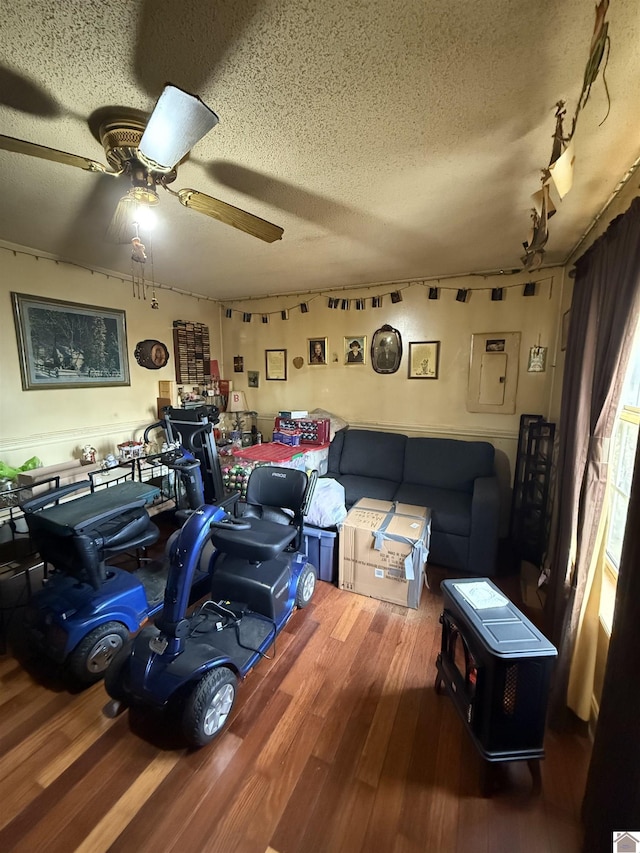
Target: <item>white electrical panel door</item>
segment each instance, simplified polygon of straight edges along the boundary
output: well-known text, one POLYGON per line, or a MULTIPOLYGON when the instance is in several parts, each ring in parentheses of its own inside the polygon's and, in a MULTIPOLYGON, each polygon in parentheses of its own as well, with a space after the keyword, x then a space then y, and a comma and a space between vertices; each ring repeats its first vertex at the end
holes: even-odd
POLYGON ((480 412, 512 414, 516 411, 516 398, 519 358, 520 332, 510 333, 485 333, 472 335, 469 380, 467 399, 467 411, 480 412))

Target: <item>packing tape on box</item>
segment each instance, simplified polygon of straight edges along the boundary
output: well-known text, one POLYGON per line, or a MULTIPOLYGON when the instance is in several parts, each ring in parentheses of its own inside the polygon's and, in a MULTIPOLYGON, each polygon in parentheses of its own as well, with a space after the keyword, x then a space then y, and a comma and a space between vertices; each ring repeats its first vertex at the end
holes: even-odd
POLYGON ((391 534, 386 531, 394 515, 397 517, 395 502, 392 508, 386 515, 384 520, 378 529, 373 532, 375 550, 381 551, 385 541, 394 541, 403 543, 410 546, 410 550, 404 560, 405 578, 410 581, 415 578, 414 567, 414 561, 417 553, 419 563, 423 565, 426 561, 428 556, 428 551, 424 544, 422 537, 416 540, 408 537, 404 537, 398 534, 391 534))

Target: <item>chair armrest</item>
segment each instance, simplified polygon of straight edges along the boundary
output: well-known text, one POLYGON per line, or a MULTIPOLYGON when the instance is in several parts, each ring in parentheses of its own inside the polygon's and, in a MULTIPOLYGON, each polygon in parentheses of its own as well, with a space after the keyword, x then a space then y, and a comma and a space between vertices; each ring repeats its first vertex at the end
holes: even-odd
MULTIPOLYGON (((32 513, 40 510, 52 503, 57 503, 60 499, 81 489, 90 489, 91 485, 91 481, 87 479, 57 487, 48 491, 44 494, 40 496, 26 500, 19 505, 24 513, 32 513)), ((32 488, 37 485, 45 484, 54 479, 59 479, 59 475, 30 485, 28 488, 32 488)))
POLYGON ((500 494, 498 478, 495 476, 475 478, 472 500, 471 529, 469 545, 468 566, 469 571, 480 576, 495 574, 500 514, 500 494))

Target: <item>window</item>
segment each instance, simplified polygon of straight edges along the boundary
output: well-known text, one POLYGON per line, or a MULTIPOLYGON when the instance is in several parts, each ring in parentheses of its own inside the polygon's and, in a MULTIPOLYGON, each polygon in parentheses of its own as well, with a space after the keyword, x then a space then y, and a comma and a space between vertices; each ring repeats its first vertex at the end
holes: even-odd
POLYGON ((606 553, 601 605, 601 621, 610 632, 615 598, 615 590, 623 543, 640 423, 640 326, 637 327, 633 348, 625 377, 618 414, 614 426, 609 464, 609 516, 605 549, 606 553))

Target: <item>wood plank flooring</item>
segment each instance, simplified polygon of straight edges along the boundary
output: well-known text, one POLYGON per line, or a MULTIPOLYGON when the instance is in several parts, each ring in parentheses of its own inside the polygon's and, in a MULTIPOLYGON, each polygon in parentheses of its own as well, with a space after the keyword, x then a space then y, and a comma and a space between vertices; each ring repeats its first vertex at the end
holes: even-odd
MULTIPOLYGON (((577 735, 547 734, 541 795, 533 796, 526 762, 499 766, 497 789, 489 799, 481 795, 480 762, 449 698, 434 691, 435 661, 439 647, 442 573, 433 569, 418 610, 408 610, 342 591, 321 582, 309 608, 296 612, 277 642, 275 659, 260 663, 240 687, 232 719, 223 734, 207 748, 189 751, 162 719, 135 711, 111 719, 105 712, 109 700, 101 683, 74 694, 47 667, 16 652, 0 656, 0 850, 56 853, 114 851, 261 853, 416 853, 429 850, 438 853, 577 853, 581 846, 579 812, 589 757, 589 740, 577 735)), ((506 578, 500 585, 513 594, 513 578, 506 578)))

